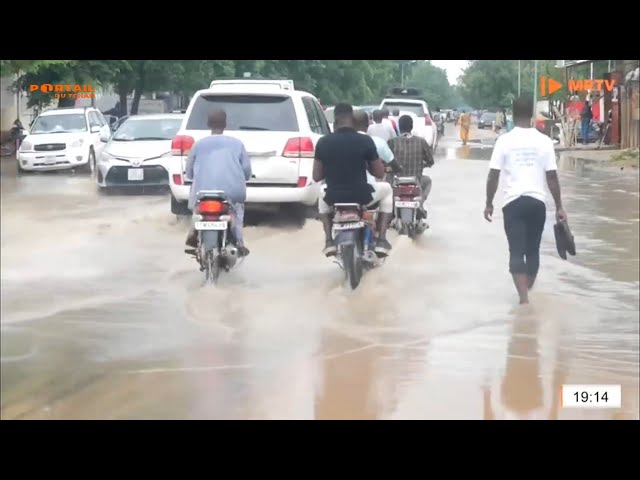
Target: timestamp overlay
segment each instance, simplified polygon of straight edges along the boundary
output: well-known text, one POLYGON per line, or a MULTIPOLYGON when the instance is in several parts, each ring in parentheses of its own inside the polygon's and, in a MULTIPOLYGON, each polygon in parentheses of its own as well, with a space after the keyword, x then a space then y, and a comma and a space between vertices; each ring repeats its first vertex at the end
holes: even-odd
POLYGON ((621 385, 608 384, 602 385, 570 384, 572 385, 563 385, 561 391, 561 406, 564 408, 580 408, 603 409, 617 409, 621 408, 622 400, 622 392, 621 385))

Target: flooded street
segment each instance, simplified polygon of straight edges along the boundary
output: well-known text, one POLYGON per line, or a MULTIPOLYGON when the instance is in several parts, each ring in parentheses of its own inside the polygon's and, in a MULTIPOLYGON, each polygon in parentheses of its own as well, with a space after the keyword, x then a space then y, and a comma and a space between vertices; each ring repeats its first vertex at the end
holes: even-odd
POLYGON ((203 274, 182 252, 188 224, 170 215, 168 195, 103 196, 88 176, 65 174, 15 176, 15 165, 3 160, 1 181, 2 221, 1 419, 490 419, 528 418, 589 419, 639 419, 639 198, 637 174, 590 170, 569 157, 560 159, 563 198, 579 254, 565 261, 558 258, 553 240, 554 207, 549 202, 540 273, 528 307, 520 307, 508 270, 507 243, 502 225, 500 188, 493 223, 484 221, 483 212, 490 145, 462 147, 452 135, 442 140, 431 175, 434 183, 428 204, 430 229, 415 242, 391 232, 392 254, 381 268, 367 273, 354 293, 343 285, 342 270, 321 254, 323 235, 320 223, 310 219, 302 229, 278 216, 267 216, 257 225, 244 228, 251 255, 216 286, 202 286, 203 274), (622 384, 622 409, 561 409, 558 396, 562 384, 622 384))

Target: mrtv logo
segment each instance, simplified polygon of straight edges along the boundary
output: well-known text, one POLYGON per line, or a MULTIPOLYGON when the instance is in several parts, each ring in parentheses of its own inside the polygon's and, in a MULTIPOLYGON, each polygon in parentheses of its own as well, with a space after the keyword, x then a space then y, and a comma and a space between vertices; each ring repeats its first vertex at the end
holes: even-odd
MULTIPOLYGON (((569 92, 573 92, 574 93, 582 91, 589 92, 596 90, 601 91, 612 91, 615 85, 615 80, 607 80, 600 79, 596 80, 569 80, 568 87, 569 92)), ((540 90, 541 96, 551 95, 562 88, 562 84, 559 82, 549 77, 542 76, 540 79, 540 90)))

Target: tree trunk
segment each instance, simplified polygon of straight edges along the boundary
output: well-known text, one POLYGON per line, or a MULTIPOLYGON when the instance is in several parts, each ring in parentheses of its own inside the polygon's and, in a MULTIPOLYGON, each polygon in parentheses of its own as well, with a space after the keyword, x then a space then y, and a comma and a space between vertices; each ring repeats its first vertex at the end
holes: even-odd
POLYGON ((127 104, 127 91, 122 89, 119 93, 120 112, 117 114, 121 117, 126 116, 128 111, 127 104))
POLYGON ((136 115, 138 112, 139 105, 142 94, 142 90, 141 90, 137 88, 134 91, 134 96, 132 102, 131 111, 131 115, 136 115))
POLYGON ((75 106, 75 103, 76 99, 72 97, 64 96, 66 97, 60 98, 58 100, 58 108, 71 107, 75 106))
POLYGON ((137 78, 135 83, 134 96, 132 103, 131 111, 131 115, 137 115, 138 111, 140 100, 144 90, 145 82, 145 62, 141 61, 138 69, 138 73, 137 78))

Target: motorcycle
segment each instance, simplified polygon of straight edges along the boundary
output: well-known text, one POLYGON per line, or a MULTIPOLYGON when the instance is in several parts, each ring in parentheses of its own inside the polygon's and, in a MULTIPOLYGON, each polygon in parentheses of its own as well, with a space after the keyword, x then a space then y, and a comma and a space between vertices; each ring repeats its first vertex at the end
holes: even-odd
POLYGON ((227 272, 238 263, 238 250, 236 246, 235 235, 233 229, 234 217, 231 207, 223 191, 198 191, 194 215, 194 225, 198 239, 196 251, 196 259, 200 266, 200 271, 205 271, 205 282, 216 284, 222 270, 227 272))
POLYGON ((418 212, 421 206, 422 198, 422 190, 418 178, 414 177, 395 177, 392 184, 394 193, 394 220, 393 225, 400 235, 406 235, 412 239, 421 234, 429 227, 425 219, 418 219, 418 212))
POLYGON ((337 247, 336 262, 343 270, 346 278, 352 289, 357 288, 365 271, 380 265, 384 261, 374 252, 377 214, 377 205, 373 208, 362 206, 356 203, 339 203, 334 205, 333 226, 333 237, 337 247))
POLYGON ((7 142, 3 144, 2 153, 3 156, 12 155, 16 153, 19 149, 21 144, 24 139, 28 135, 28 131, 24 128, 20 120, 15 120, 9 134, 9 138, 7 142))

